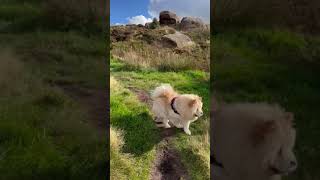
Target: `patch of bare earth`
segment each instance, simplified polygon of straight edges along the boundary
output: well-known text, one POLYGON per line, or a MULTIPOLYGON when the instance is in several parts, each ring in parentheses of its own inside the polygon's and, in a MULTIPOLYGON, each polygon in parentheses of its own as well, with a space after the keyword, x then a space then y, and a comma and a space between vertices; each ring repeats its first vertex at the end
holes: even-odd
POLYGON ((186 168, 185 168, 180 159, 180 157, 177 151, 173 148, 167 144, 157 150, 157 154, 155 159, 151 173, 150 179, 155 180, 188 180, 189 178, 187 174, 186 168))
POLYGON ((89 123, 90 123, 100 131, 98 132, 104 133, 106 132, 107 124, 107 117, 109 109, 107 105, 108 101, 108 95, 106 89, 99 89, 85 88, 78 85, 70 84, 59 83, 55 83, 55 85, 59 87, 65 91, 65 93, 76 101, 88 111, 89 116, 90 120, 89 123))
MULTIPOLYGON (((157 150, 155 159, 151 170, 150 179, 153 180, 189 180, 188 172, 182 163, 179 153, 170 145, 173 137, 176 133, 175 128, 170 128, 166 129, 162 128, 161 131, 161 136, 162 140, 159 144, 157 150)), ((137 88, 128 88, 136 94, 139 101, 145 103, 150 107, 152 106, 152 101, 149 95, 146 91, 135 89, 137 88)))

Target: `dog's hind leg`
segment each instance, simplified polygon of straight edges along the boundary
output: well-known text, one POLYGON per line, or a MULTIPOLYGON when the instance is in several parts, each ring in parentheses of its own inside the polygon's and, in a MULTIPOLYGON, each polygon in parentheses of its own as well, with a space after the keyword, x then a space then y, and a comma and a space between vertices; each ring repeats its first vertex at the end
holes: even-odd
POLYGON ((172 128, 171 127, 169 124, 162 124, 164 123, 160 124, 156 124, 157 127, 172 128))
POLYGON ((163 121, 158 121, 163 123, 161 124, 157 124, 157 127, 172 128, 171 127, 168 122, 170 121, 166 119, 163 119, 163 121))

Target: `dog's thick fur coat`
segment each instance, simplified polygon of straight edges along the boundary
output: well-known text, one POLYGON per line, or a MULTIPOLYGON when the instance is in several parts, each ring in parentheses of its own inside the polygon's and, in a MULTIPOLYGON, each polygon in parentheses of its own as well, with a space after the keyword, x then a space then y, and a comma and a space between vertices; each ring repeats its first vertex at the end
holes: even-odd
POLYGON ((179 94, 168 84, 163 84, 155 89, 151 94, 151 97, 153 101, 152 111, 155 116, 155 121, 163 123, 157 126, 159 127, 170 128, 172 123, 176 128, 183 128, 186 134, 191 135, 191 133, 189 129, 190 123, 196 121, 199 117, 203 115, 202 106, 202 102, 201 97, 193 94, 179 94), (172 101, 174 98, 174 104, 172 101))
POLYGON ((222 107, 218 107, 216 111, 212 112, 212 122, 211 126, 213 131, 212 144, 214 156, 216 160, 223 165, 223 167, 214 165, 213 170, 214 180, 280 180, 282 175, 287 174, 295 170, 297 166, 297 162, 293 150, 295 139, 295 130, 292 126, 293 122, 293 114, 285 111, 277 105, 272 105, 261 103, 234 104, 222 105, 222 107))

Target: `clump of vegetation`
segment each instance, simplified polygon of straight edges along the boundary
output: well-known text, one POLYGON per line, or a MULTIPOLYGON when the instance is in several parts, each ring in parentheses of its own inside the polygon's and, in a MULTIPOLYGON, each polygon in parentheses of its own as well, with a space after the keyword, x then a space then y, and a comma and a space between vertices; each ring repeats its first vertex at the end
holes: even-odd
POLYGON ((140 45, 136 44, 131 46, 126 44, 118 44, 113 50, 113 55, 119 57, 119 60, 127 64, 127 68, 135 69, 137 70, 142 69, 146 69, 164 71, 181 71, 195 69, 203 69, 207 70, 206 67, 208 62, 197 59, 189 55, 183 55, 164 49, 160 50, 156 49, 152 46, 144 44, 140 46, 140 45), (195 61, 199 61, 196 64, 195 61))
POLYGON ((110 129, 110 179, 117 179, 124 180, 137 175, 133 170, 132 168, 134 163, 134 159, 130 156, 130 154, 123 153, 122 150, 124 144, 123 135, 122 131, 116 129, 112 127, 110 129))
POLYGON ((156 28, 160 27, 160 24, 158 20, 156 19, 158 18, 153 18, 153 20, 151 24, 150 25, 151 30, 152 29, 156 29, 156 28))

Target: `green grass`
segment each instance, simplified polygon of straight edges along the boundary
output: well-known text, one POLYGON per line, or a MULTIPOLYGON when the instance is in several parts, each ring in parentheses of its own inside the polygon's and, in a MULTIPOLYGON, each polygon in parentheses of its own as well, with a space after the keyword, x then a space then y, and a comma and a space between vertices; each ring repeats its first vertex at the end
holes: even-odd
POLYGON ((287 179, 320 179, 320 174, 317 170, 320 164, 320 157, 317 153, 320 149, 320 145, 318 140, 320 125, 317 114, 320 98, 319 92, 320 88, 319 73, 320 68, 319 59, 320 55, 319 46, 319 37, 312 37, 291 32, 286 30, 256 29, 239 29, 218 33, 212 36, 213 48, 213 64, 211 75, 213 80, 212 87, 215 96, 227 102, 259 102, 263 101, 271 103, 278 103, 295 114, 295 121, 297 132, 297 137, 295 149, 299 165, 298 170, 287 179))
POLYGON ((25 64, 31 68, 33 73, 34 73, 44 81, 53 83, 56 82, 61 82, 65 84, 80 84, 85 87, 103 88, 105 85, 105 63, 103 60, 105 52, 105 43, 97 37, 88 38, 76 32, 71 32, 67 33, 61 32, 39 32, 37 33, 30 33, 18 35, 4 34, 0 34, 0 45, 6 46, 6 44, 9 40, 10 44, 9 48, 14 49, 21 59, 26 62, 25 64), (91 46, 87 46, 87 44, 91 44, 91 46))
MULTIPOLYGON (((182 161, 187 168, 189 175, 191 175, 192 179, 209 179, 209 114, 209 74, 205 72, 201 71, 164 72, 160 72, 155 70, 139 70, 127 68, 127 65, 117 60, 111 59, 110 66, 111 72, 111 76, 115 78, 122 87, 129 89, 137 89, 142 90, 148 93, 162 83, 169 83, 178 91, 182 93, 194 93, 203 97, 204 103, 204 111, 205 115, 191 125, 192 136, 188 136, 180 129, 175 129, 178 133, 173 139, 173 145, 181 155, 182 161)), ((136 148, 142 149, 147 152, 154 150, 148 146, 156 147, 158 142, 159 141, 144 140, 143 143, 139 142, 141 136, 145 138, 149 137, 144 135, 146 130, 149 133, 158 135, 158 129, 156 128, 149 111, 145 105, 144 108, 145 113, 143 122, 140 122, 141 114, 139 109, 141 105, 132 94, 132 92, 125 90, 123 91, 119 90, 116 92, 112 91, 111 94, 112 99, 111 102, 111 124, 123 130, 127 135, 124 136, 125 145, 124 150, 128 146, 130 147, 128 153, 135 155, 133 158, 140 158, 139 152, 138 155, 136 148), (126 103, 125 98, 132 102, 131 98, 135 98, 135 103, 126 103), (131 109, 129 117, 126 112, 129 107, 131 109), (115 125, 120 122, 124 124, 123 127, 115 125), (119 117, 120 120, 113 120, 114 117, 119 117), (113 109, 121 109, 121 111, 114 111, 113 109), (125 107, 118 105, 120 104, 126 104, 125 107)), ((150 168, 149 163, 146 168, 150 168)), ((150 155, 154 156, 154 152, 150 155)))
MULTIPOLYGON (((78 179, 103 178, 106 166, 105 140, 90 124, 88 114, 78 103, 69 97, 59 88, 50 86, 42 81, 40 77, 34 75, 30 69, 26 67, 26 63, 24 63, 14 55, 6 55, 1 57, 1 73, 0 90, 3 95, 0 101, 0 137, 1 141, 0 146, 1 151, 0 170, 3 179, 67 179, 74 178, 78 179)), ((8 54, 3 51, 2 54, 8 54)))
POLYGON ((80 89, 91 91, 104 89, 106 85, 105 47, 106 43, 100 33, 96 35, 86 33, 70 27, 68 32, 62 31, 60 26, 53 28, 47 25, 52 22, 44 17, 41 0, 17 0, 13 1, 5 0, 0 0, 0 118, 0 167, 1 179, 103 179, 106 175, 108 154, 107 138, 92 122, 91 115, 88 108, 82 102, 81 98, 77 99, 72 96, 75 92, 66 92, 65 87, 71 87, 76 91, 80 89))
POLYGON ((123 140, 116 140, 111 135, 111 142, 118 141, 123 141, 122 149, 116 149, 111 143, 111 165, 110 169, 111 173, 111 179, 122 177, 121 179, 148 179, 150 172, 151 166, 155 153, 155 146, 159 141, 159 132, 151 121, 152 118, 148 110, 147 106, 141 103, 137 100, 135 95, 112 78, 111 81, 110 116, 111 114, 110 121, 111 127, 114 127, 123 131, 123 140), (126 159, 126 155, 123 153, 130 153, 131 157, 127 158, 129 161, 121 159, 126 159), (122 169, 126 168, 126 170, 122 169))

